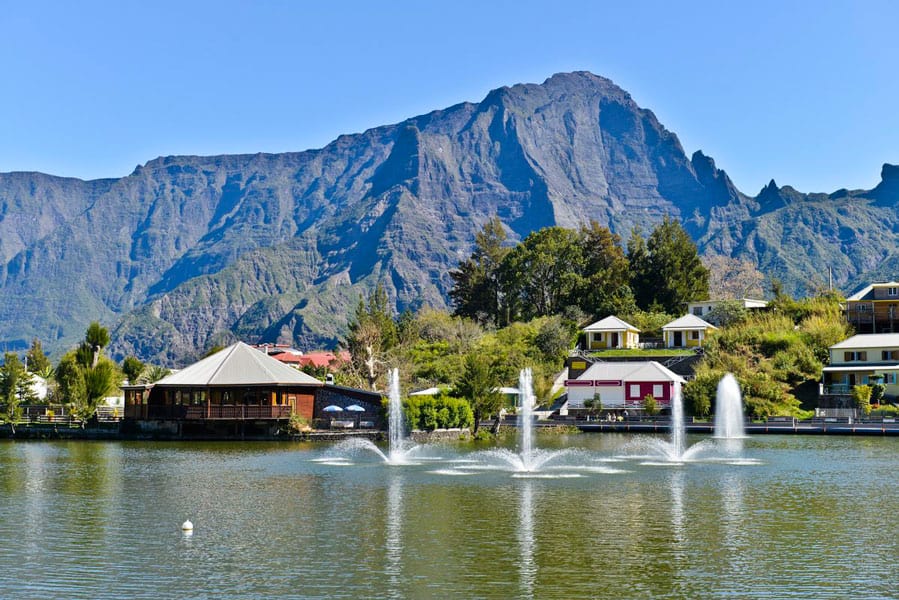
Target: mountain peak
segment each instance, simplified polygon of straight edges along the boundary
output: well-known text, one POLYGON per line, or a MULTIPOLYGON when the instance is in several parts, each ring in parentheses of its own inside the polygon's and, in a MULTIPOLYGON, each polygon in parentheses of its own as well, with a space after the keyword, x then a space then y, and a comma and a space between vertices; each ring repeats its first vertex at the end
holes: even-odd
POLYGON ((899 165, 895 165, 884 162, 881 173, 881 178, 882 182, 899 180, 899 165))

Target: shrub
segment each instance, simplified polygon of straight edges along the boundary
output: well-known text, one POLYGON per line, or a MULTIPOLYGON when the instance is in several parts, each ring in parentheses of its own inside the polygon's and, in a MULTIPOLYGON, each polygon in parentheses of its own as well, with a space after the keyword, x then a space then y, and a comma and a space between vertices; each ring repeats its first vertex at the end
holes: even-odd
POLYGON ((857 385, 852 390, 852 398, 859 410, 865 415, 869 415, 872 409, 871 404, 872 388, 868 385, 857 385))
POLYGON ((651 416, 657 414, 659 410, 658 404, 655 398, 652 394, 647 394, 643 400, 643 409, 646 414, 651 416))
POLYGON ((885 394, 886 388, 885 384, 879 383, 871 385, 872 391, 870 400, 871 404, 880 404, 880 402, 883 398, 885 394))

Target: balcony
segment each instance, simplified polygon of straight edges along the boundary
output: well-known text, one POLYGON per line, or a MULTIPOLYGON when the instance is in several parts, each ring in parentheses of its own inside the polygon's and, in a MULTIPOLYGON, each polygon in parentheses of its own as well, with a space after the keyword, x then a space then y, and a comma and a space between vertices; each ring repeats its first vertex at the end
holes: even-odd
POLYGON ((125 417, 130 419, 147 420, 270 420, 289 419, 293 408, 289 405, 182 405, 140 405, 136 406, 126 406, 125 417))

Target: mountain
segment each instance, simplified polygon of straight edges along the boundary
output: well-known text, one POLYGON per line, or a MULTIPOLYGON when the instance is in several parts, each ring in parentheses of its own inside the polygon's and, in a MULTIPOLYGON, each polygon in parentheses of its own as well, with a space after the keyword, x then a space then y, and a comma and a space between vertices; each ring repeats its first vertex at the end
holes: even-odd
POLYGON ((626 238, 635 224, 647 231, 667 213, 680 218, 704 251, 746 258, 799 294, 825 281, 829 266, 838 285, 853 285, 884 264, 897 264, 896 233, 899 228, 899 168, 885 164, 880 185, 873 189, 808 195, 772 183, 753 198, 740 192, 712 159, 699 152, 687 157, 676 136, 610 80, 585 72, 556 74, 541 84, 516 85, 491 91, 480 103, 466 103, 335 140, 325 148, 297 153, 157 158, 119 179, 84 181, 31 173, 0 173, 0 345, 20 348, 37 335, 49 349, 63 350, 80 338, 91 319, 113 326, 113 352, 174 366, 203 352, 211 344, 233 340, 290 342, 303 347, 332 346, 345 330, 347 316, 363 294, 382 281, 397 309, 446 305, 451 282, 448 271, 470 253, 474 235, 492 215, 498 215, 514 240, 548 224, 574 227, 593 218, 626 238))

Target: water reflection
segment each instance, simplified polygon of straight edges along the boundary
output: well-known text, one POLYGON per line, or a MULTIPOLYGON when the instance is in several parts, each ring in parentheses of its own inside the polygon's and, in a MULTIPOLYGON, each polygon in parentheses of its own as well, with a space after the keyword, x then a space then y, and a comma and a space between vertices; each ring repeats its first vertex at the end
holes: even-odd
POLYGON ((671 496, 670 506, 671 508, 672 530, 675 543, 676 555, 679 557, 686 543, 686 534, 684 504, 684 486, 685 472, 678 470, 671 473, 669 477, 669 481, 671 496))
POLYGON ((388 592, 388 598, 403 598, 401 591, 403 545, 402 527, 403 523, 403 477, 395 474, 390 477, 387 492, 386 538, 385 548, 386 563, 386 573, 389 581, 388 592))
POLYGON ((745 520, 743 478, 736 472, 729 472, 722 477, 720 486, 724 528, 724 540, 726 548, 731 551, 737 551, 742 544, 745 530, 745 520))
POLYGON ((534 555, 534 527, 533 512, 534 482, 525 480, 521 489, 518 530, 520 586, 522 598, 534 598, 534 588, 536 581, 537 567, 534 555))

